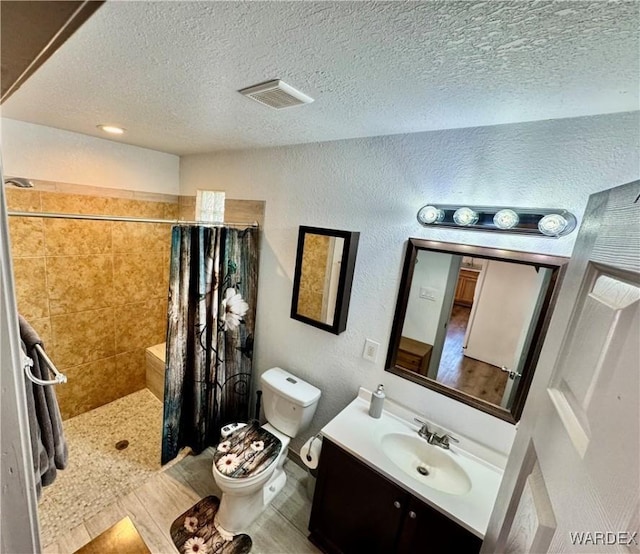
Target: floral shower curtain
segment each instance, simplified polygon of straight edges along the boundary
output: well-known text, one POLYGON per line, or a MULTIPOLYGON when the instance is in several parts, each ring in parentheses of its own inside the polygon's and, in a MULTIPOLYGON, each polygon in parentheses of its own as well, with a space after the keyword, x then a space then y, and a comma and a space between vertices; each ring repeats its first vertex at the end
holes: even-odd
POLYGON ((258 265, 257 228, 238 229, 227 227, 175 226, 172 231, 171 263, 170 272, 162 451, 162 465, 174 458, 182 447, 190 446, 196 454, 218 441, 220 428, 231 421, 247 421, 249 414, 258 265))

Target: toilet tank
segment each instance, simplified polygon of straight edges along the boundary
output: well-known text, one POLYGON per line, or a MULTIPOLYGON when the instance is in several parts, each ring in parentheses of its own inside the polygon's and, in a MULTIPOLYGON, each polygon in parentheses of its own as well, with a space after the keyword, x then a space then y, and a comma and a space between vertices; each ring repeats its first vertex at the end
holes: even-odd
POLYGON ((269 423, 277 429, 292 438, 308 426, 315 412, 321 393, 319 389, 283 369, 276 367, 266 371, 261 375, 262 397, 265 415, 269 423))

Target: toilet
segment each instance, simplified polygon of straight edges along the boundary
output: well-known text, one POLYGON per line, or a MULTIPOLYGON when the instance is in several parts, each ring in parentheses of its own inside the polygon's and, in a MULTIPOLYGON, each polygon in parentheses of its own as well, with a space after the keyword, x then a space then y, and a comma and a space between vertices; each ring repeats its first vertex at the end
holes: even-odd
POLYGON ((284 465, 290 440, 308 426, 315 412, 321 393, 319 389, 283 369, 275 367, 266 371, 261 376, 262 398, 267 423, 260 428, 259 423, 241 424, 230 424, 235 431, 216 446, 212 470, 215 481, 223 493, 220 505, 214 521, 221 534, 235 535, 245 530, 284 487, 286 480, 284 465))

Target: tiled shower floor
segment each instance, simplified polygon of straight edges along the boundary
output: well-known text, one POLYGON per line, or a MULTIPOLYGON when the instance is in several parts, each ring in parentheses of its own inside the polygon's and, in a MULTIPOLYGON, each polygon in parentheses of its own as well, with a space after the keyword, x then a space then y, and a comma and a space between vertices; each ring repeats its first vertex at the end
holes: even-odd
POLYGON ((113 402, 65 421, 64 429, 69 451, 69 461, 67 469, 58 472, 55 482, 43 490, 39 505, 42 544, 53 542, 61 534, 75 527, 113 502, 116 497, 124 495, 160 471, 160 452, 163 405, 149 390, 143 389, 113 402), (122 450, 115 449, 116 442, 127 439, 129 446, 122 450))

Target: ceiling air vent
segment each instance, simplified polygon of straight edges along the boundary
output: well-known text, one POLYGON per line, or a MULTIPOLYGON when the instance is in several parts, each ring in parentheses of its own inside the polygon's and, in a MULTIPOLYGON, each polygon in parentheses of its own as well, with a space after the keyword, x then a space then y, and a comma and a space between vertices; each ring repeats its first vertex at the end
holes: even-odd
POLYGON ((262 104, 275 109, 280 109, 287 108, 313 102, 313 99, 289 85, 280 80, 274 80, 243 89, 238 92, 262 104))

